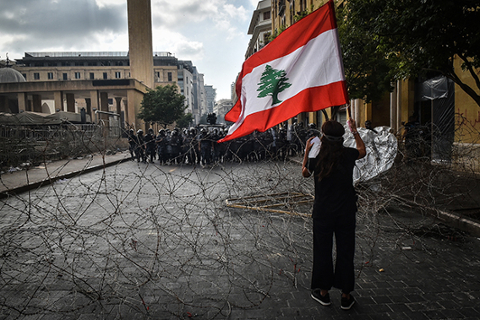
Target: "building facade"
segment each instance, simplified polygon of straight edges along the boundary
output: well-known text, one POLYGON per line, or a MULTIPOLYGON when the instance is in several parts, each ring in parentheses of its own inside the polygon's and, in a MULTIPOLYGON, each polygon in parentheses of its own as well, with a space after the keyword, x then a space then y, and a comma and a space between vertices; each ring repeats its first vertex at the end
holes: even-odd
MULTIPOLYGON (((23 75, 28 82, 71 82, 74 87, 76 81, 118 81, 132 79, 129 52, 27 52, 22 59, 18 59, 13 67, 23 75)), ((154 52, 152 59, 153 63, 152 72, 154 83, 153 87, 176 84, 180 93, 185 96, 185 103, 188 107, 187 111, 194 115, 195 123, 199 123, 202 112, 206 110, 205 88, 193 88, 197 86, 203 86, 203 73, 200 77, 191 61, 180 61, 172 54, 168 52, 154 52), (200 81, 193 81, 195 72, 200 81)), ((49 105, 50 113, 63 110, 78 113, 83 107, 91 113, 91 118, 95 119, 94 111, 101 109, 91 106, 92 101, 98 100, 95 95, 75 95, 67 90, 56 99, 52 99, 52 95, 38 94, 27 96, 27 102, 24 111, 34 111, 28 100, 41 100, 41 104, 49 105)), ((115 93, 102 93, 107 102, 106 112, 116 112, 120 109, 124 115, 125 120, 129 126, 140 127, 140 122, 135 120, 130 122, 126 116, 129 107, 128 98, 125 94, 119 95, 115 93)), ((136 97, 129 114, 137 114, 142 98, 136 97)), ((143 81, 138 81, 149 88, 143 81)), ((41 112, 37 107, 36 112, 41 112)))
POLYGON ((217 118, 217 123, 220 124, 226 124, 225 117, 226 113, 233 108, 233 101, 230 99, 222 99, 218 101, 215 104, 213 111, 216 114, 217 118))
POLYGON ((198 109, 195 105, 194 87, 193 78, 193 66, 189 60, 189 63, 183 61, 179 61, 178 68, 178 84, 180 88, 181 93, 185 98, 185 106, 187 107, 186 112, 192 114, 194 124, 198 123, 196 119, 200 117, 198 114, 198 109))
POLYGON ((214 112, 215 101, 216 97, 216 89, 211 85, 205 85, 206 103, 207 108, 207 112, 210 113, 214 112))
POLYGON ((245 59, 246 59, 269 43, 271 34, 272 27, 271 10, 271 4, 272 0, 263 0, 258 3, 256 10, 253 13, 251 21, 248 30, 248 34, 252 36, 249 42, 247 50, 245 55, 245 59))
POLYGON ((196 67, 193 67, 193 71, 194 95, 194 103, 198 111, 199 118, 197 123, 200 123, 200 118, 208 113, 207 111, 206 96, 204 80, 204 74, 198 72, 196 67))

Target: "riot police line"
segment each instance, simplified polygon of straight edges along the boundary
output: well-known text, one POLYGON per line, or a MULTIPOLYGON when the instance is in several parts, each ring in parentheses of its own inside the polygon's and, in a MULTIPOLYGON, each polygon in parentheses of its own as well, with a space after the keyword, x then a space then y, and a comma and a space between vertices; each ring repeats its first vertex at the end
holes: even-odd
POLYGON ((270 129, 262 133, 256 131, 247 136, 220 143, 216 142, 225 137, 228 130, 220 126, 200 126, 188 129, 161 129, 156 135, 152 128, 148 129, 146 135, 141 128, 136 132, 130 128, 128 135, 129 149, 132 160, 145 163, 152 163, 156 162, 162 165, 169 164, 198 164, 207 165, 216 163, 273 160, 284 160, 288 157, 302 153, 307 139, 313 135, 318 135, 315 124, 310 124, 306 129, 301 123, 288 130, 284 127, 270 129))

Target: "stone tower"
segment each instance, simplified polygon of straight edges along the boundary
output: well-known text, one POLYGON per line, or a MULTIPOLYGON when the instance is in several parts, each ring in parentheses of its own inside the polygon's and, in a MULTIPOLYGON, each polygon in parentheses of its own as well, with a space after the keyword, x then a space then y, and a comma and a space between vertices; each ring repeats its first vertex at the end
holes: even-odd
POLYGON ((151 0, 127 0, 128 23, 129 45, 129 56, 131 77, 143 82, 147 87, 154 89, 153 53, 152 35, 151 0))

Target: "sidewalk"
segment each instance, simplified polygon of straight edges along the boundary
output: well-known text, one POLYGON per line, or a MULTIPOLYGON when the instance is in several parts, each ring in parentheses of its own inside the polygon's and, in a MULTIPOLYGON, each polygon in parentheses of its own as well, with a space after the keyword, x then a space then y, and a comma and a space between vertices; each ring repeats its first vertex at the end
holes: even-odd
POLYGON ((12 172, 6 172, 0 175, 0 199, 7 197, 10 195, 19 193, 38 188, 42 186, 47 185, 61 179, 65 179, 77 175, 100 169, 123 162, 130 159, 130 155, 128 151, 124 151, 111 155, 106 155, 96 154, 87 157, 54 161, 35 167, 24 169, 14 168, 12 172))

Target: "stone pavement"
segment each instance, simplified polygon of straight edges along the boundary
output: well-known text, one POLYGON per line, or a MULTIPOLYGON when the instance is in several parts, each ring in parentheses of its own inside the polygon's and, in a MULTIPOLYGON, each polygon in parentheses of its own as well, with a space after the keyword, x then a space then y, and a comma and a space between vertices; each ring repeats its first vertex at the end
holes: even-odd
POLYGON ((354 293, 357 303, 349 312, 339 309, 340 292, 331 290, 332 306, 323 307, 310 298, 309 286, 311 262, 311 221, 307 219, 210 205, 223 199, 242 195, 249 188, 253 193, 286 188, 282 183, 298 189, 313 187, 307 180, 298 180, 298 164, 229 164, 211 168, 147 165, 125 160, 126 154, 47 164, 46 168, 2 174, 4 198, 0 202, 0 319, 385 319, 480 319, 480 242, 478 238, 443 225, 434 218, 392 207, 377 213, 359 213, 357 222, 356 287, 354 293), (263 179, 265 172, 270 179, 263 179))

